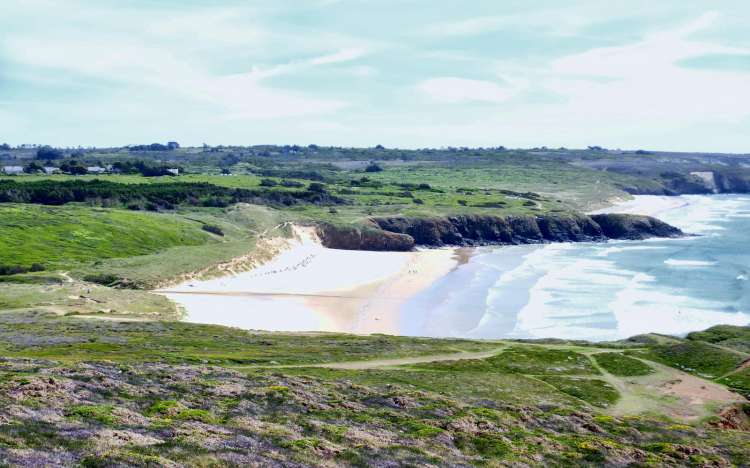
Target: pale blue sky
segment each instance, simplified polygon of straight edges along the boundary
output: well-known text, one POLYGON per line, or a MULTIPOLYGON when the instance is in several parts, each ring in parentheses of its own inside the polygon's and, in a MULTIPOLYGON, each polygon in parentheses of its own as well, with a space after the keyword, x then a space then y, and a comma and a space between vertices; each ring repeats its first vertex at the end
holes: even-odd
POLYGON ((303 0, 213 1, 203 0, 1 0, 0 5, 0 142, 66 145, 117 145, 173 140, 186 144, 316 144, 351 146, 430 147, 448 146, 581 147, 594 144, 611 147, 711 151, 750 152, 750 3, 743 1, 658 0, 593 1, 303 0))

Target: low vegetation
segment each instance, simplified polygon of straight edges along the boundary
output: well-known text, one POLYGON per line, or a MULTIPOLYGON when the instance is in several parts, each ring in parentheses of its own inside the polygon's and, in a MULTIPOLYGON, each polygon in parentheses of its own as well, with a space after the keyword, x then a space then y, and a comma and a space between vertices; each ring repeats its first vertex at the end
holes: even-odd
MULTIPOLYGON (((568 466, 748 465, 750 405, 713 406, 715 402, 704 403, 718 412, 710 419, 686 419, 674 413, 623 413, 618 405, 630 387, 599 374, 590 358, 610 370, 632 367, 631 360, 610 349, 561 343, 550 344, 322 334, 303 335, 251 332, 216 326, 175 323, 97 321, 30 311, 0 313, 0 402, 0 456, 7 464, 44 465, 253 465, 296 464, 311 466, 444 465, 495 466, 509 464, 568 466), (409 357, 462 352, 495 352, 487 358, 408 365, 409 357), (334 368, 339 361, 403 358, 405 363, 359 370, 334 368)), ((675 375, 626 376, 629 386, 641 378, 667 385, 675 375)), ((672 395, 669 401, 684 397, 684 407, 704 408, 689 395, 672 395)), ((668 397, 659 393, 650 387, 653 402, 668 397)), ((659 345, 644 345, 642 352, 659 345)))
POLYGON ((679 368, 683 371, 711 379, 719 377, 735 369, 743 360, 743 355, 735 352, 729 351, 701 341, 687 340, 676 344, 655 346, 645 352, 633 352, 634 356, 643 356, 670 366, 679 368))
POLYGON ((612 374, 618 376, 641 376, 653 373, 654 369, 640 360, 633 358, 617 352, 606 352, 604 353, 598 353, 593 356, 596 361, 603 369, 612 374))
POLYGON ((750 177, 741 157, 614 152, 595 147, 584 150, 461 148, 410 150, 277 146, 184 148, 158 144, 122 148, 83 150, 3 148, 4 163, 34 168, 28 174, 0 177, 0 465, 78 466, 440 466, 749 466, 750 408, 735 392, 750 395, 750 328, 717 327, 681 338, 654 335, 604 346, 579 342, 472 341, 382 336, 267 333, 179 322, 181 312, 164 297, 146 291, 180 279, 244 269, 274 254, 271 240, 290 236, 289 222, 363 227, 371 217, 399 215, 417 217, 477 214, 538 216, 552 214, 569 216, 631 193, 704 193, 707 189, 690 171, 713 170, 723 190, 742 191, 750 177), (113 173, 85 176, 88 166, 110 168, 113 173), (46 166, 63 170, 64 174, 42 174, 46 166), (360 368, 351 361, 370 361, 360 368))

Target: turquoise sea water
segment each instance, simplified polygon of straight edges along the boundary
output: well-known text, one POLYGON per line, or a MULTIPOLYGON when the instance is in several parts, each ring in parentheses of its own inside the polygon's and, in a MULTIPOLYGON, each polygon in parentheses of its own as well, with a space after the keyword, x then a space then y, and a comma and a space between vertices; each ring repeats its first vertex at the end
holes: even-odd
POLYGON ((643 241, 621 241, 602 244, 552 244, 541 246, 517 246, 480 249, 472 259, 414 298, 404 306, 402 332, 407 335, 488 338, 538 338, 549 337, 596 340, 618 339, 649 332, 681 334, 719 324, 747 325, 750 321, 750 196, 742 195, 682 196, 683 206, 661 213, 659 218, 697 236, 680 239, 658 239, 643 241))

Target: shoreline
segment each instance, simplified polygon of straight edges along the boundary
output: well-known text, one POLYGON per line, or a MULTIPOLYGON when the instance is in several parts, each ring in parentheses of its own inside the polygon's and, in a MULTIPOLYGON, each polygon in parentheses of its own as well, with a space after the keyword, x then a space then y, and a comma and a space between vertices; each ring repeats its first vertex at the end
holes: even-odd
MULTIPOLYGON (((418 249, 410 252, 383 252, 329 249, 321 245, 313 229, 295 227, 296 239, 288 242, 269 262, 242 273, 205 280, 189 280, 170 288, 156 291, 178 304, 185 313, 183 321, 233 326, 248 329, 297 332, 302 331, 341 332, 360 334, 378 333, 400 335, 407 331, 413 313, 406 305, 454 271, 468 264, 479 251, 476 247, 455 247, 418 249)), ((690 204, 685 198, 647 195, 615 203, 608 207, 590 213, 623 213, 655 216, 690 204)))
POLYGON ((422 249, 410 252, 378 252, 328 249, 321 245, 311 229, 296 228, 297 239, 267 263, 242 273, 205 280, 190 280, 155 292, 166 296, 185 311, 184 321, 280 331, 323 331, 365 334, 376 333, 399 334, 402 305, 459 266, 468 262, 474 252, 464 248, 422 249))

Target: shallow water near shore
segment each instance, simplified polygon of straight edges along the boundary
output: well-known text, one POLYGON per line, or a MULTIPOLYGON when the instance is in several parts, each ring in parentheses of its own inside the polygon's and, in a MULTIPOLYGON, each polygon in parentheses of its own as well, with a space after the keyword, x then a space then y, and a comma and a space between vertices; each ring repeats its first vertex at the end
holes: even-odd
POLYGON ((410 335, 485 338, 555 338, 597 340, 613 340, 650 332, 681 334, 719 324, 744 325, 750 323, 750 252, 747 248, 750 230, 750 195, 717 195, 713 196, 684 196, 671 199, 669 208, 655 213, 659 218, 697 236, 680 239, 655 239, 639 241, 483 248, 465 265, 458 268, 404 305, 401 316, 402 333, 410 335))

